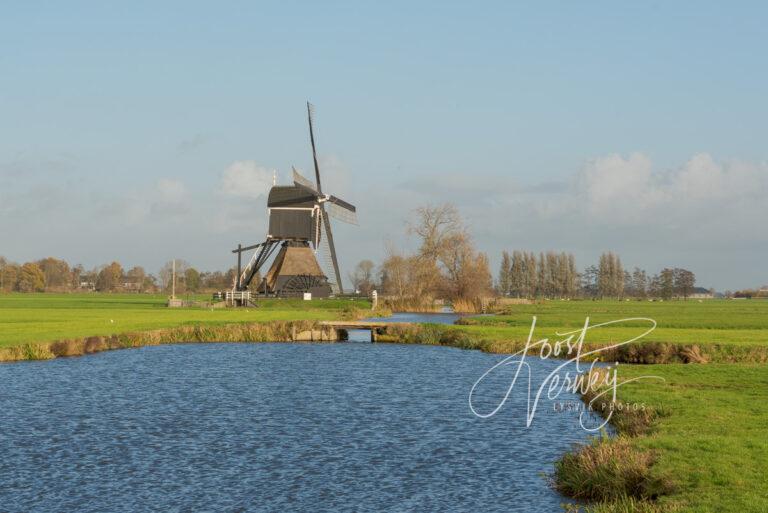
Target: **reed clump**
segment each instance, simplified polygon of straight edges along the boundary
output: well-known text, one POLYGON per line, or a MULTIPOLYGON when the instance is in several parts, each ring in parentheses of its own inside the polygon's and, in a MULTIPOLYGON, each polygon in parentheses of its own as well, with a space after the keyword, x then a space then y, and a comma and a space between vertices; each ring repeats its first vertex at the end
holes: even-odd
POLYGON ((59 357, 79 356, 103 351, 175 343, 221 342, 286 342, 293 341, 297 333, 309 331, 320 331, 322 326, 316 321, 299 320, 295 321, 275 321, 263 323, 237 323, 217 325, 191 325, 106 336, 93 336, 40 343, 28 343, 23 345, 0 349, 0 361, 44 360, 59 357))
POLYGON ((452 300, 451 304, 454 312, 459 313, 485 313, 489 302, 483 298, 478 297, 476 298, 459 298, 452 300))
POLYGON ((417 324, 401 325, 395 324, 386 328, 384 333, 377 339, 382 342, 390 342, 412 344, 437 345, 453 347, 463 349, 474 349, 485 350, 486 341, 473 336, 465 331, 450 325, 440 324, 417 324))
POLYGON ((445 329, 443 325, 435 324, 414 324, 402 325, 396 324, 391 326, 387 326, 383 334, 377 340, 384 342, 392 342, 410 344, 439 345, 441 337, 445 329))
POLYGON ((385 305, 378 305, 374 310, 359 308, 353 305, 348 305, 338 311, 337 318, 340 320, 359 320, 371 317, 391 317, 393 310, 385 305))
POLYGON ((672 482, 668 479, 656 475, 652 469, 655 459, 654 452, 637 449, 626 437, 621 436, 614 439, 603 437, 594 439, 590 444, 578 447, 575 451, 565 454, 555 465, 555 488, 563 494, 576 499, 595 502, 624 501, 628 498, 643 502, 654 500, 660 496, 673 490, 672 482))
MULTIPOLYGON (((618 438, 595 437, 589 445, 577 446, 575 450, 562 456, 555 464, 554 487, 563 494, 573 498, 595 503, 585 508, 584 513, 604 513, 615 512, 638 513, 655 513, 659 511, 675 511, 666 507, 662 510, 655 501, 661 496, 671 493, 675 486, 669 477, 654 471, 655 455, 652 451, 644 451, 632 444, 632 438, 647 434, 653 429, 654 421, 665 413, 658 409, 644 405, 633 405, 608 399, 609 395, 600 395, 606 388, 588 389, 581 398, 591 409, 610 421, 619 434, 618 438)), ((608 372, 604 369, 593 369, 591 373, 601 375, 608 372)), ((572 506, 576 509, 567 510, 576 512, 580 511, 578 506, 572 506)))
POLYGON ((385 297, 380 299, 381 306, 391 311, 420 313, 432 313, 442 311, 444 304, 429 297, 385 297))

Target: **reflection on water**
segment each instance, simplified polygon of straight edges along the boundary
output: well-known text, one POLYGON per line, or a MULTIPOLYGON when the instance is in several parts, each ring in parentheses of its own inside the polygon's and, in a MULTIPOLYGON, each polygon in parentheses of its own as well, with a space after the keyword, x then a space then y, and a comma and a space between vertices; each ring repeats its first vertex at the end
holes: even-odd
MULTIPOLYGON (((399 322, 422 323, 449 324, 454 324, 456 320, 461 316, 452 312, 432 313, 419 313, 397 312, 388 317, 380 317, 365 319, 368 320, 373 320, 381 322, 399 322)), ((348 342, 370 342, 370 330, 348 330, 348 342)))
MULTIPOLYGON (((151 347, 21 365, 0 366, 2 418, 0 422, 0 510, 16 512, 112 511, 117 512, 172 511, 513 511, 532 512, 557 511, 562 498, 553 492, 541 474, 552 471, 552 463, 575 442, 587 439, 573 413, 555 412, 550 402, 541 407, 531 428, 525 428, 523 390, 515 390, 509 404, 496 416, 483 420, 470 413, 467 397, 473 382, 502 357, 479 352, 428 346, 377 344, 199 344, 151 347)), ((531 360, 538 377, 560 362, 531 360)), ((486 391, 492 405, 494 387, 486 391)))
POLYGON ((392 316, 383 318, 375 318, 378 320, 390 322, 404 322, 425 323, 448 324, 454 324, 456 320, 458 320, 460 316, 452 312, 432 313, 418 313, 396 312, 392 316))

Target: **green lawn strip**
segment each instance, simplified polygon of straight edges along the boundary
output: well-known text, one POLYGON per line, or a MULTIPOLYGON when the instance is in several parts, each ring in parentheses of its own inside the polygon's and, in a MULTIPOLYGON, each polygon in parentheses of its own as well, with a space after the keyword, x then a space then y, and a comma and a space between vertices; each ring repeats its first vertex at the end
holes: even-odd
POLYGON ((506 307, 503 315, 471 317, 465 320, 479 325, 497 325, 530 326, 532 317, 537 316, 537 325, 541 327, 579 327, 588 315, 592 324, 634 317, 654 318, 660 328, 686 328, 719 330, 742 329, 768 329, 768 300, 723 300, 653 301, 575 300, 573 301, 543 301, 527 305, 514 305, 506 307))
POLYGON ((657 459, 652 472, 670 477, 675 484, 673 493, 660 499, 661 504, 683 504, 682 511, 699 513, 708 512, 768 512, 768 366, 744 364, 718 364, 696 365, 669 364, 665 365, 619 365, 619 380, 642 376, 662 376, 666 382, 646 380, 626 384, 619 389, 619 399, 626 403, 643 403, 664 412, 654 422, 651 433, 629 439, 638 449, 656 451, 657 459))
MULTIPOLYGON (((768 345, 768 328, 760 329, 739 329, 719 330, 688 328, 667 328, 659 325, 654 331, 642 338, 637 342, 663 342, 683 344, 729 344, 745 346, 763 346, 768 345)), ((464 325, 460 328, 477 337, 502 341, 506 340, 524 343, 527 339, 531 328, 529 319, 529 325, 512 326, 464 325)), ((647 328, 646 326, 626 327, 616 327, 606 326, 587 330, 586 342, 616 343, 629 340, 642 334, 647 328)), ((537 322, 533 340, 535 341, 546 338, 552 341, 566 338, 557 334, 573 331, 579 328, 571 326, 543 326, 537 322)))
MULTIPOLYGON (((536 304, 508 306, 503 315, 476 316, 461 319, 462 328, 475 337, 499 343, 488 346, 492 351, 501 352, 517 350, 527 341, 534 315, 536 319, 535 341, 542 338, 558 340, 558 334, 580 329, 588 316, 591 325, 631 318, 649 318, 656 321, 657 328, 637 342, 641 344, 661 343, 691 346, 696 344, 711 361, 764 361, 768 356, 768 301, 754 300, 721 300, 652 302, 648 301, 543 301, 536 304)), ((612 344, 629 340, 641 334, 650 324, 645 321, 629 321, 595 328, 588 331, 587 343, 612 344)))
POLYGON ((162 296, 93 294, 14 294, 0 296, 0 347, 9 347, 34 342, 46 342, 56 340, 101 335, 110 335, 163 328, 194 325, 217 326, 226 324, 300 320, 323 320, 336 318, 351 307, 366 309, 371 307, 368 301, 332 300, 261 300, 256 308, 225 309, 191 308, 170 309, 165 306, 166 297, 162 296))

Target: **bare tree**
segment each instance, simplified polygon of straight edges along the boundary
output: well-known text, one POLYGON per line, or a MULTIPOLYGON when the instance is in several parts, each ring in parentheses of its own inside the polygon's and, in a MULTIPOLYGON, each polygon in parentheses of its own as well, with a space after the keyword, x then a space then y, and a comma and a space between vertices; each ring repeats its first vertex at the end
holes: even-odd
POLYGON ((374 272, 375 264, 370 260, 365 259, 359 262, 352 273, 350 273, 349 278, 356 290, 358 290, 363 294, 368 295, 375 288, 374 277, 374 272))
POLYGON ((409 231, 417 235, 422 242, 418 253, 423 257, 436 261, 440 258, 440 253, 444 251, 451 238, 466 231, 455 206, 449 203, 436 206, 428 205, 415 209, 415 219, 409 224, 409 231))
MULTIPOLYGON (((179 259, 175 259, 175 264, 176 280, 177 292, 185 292, 184 283, 185 271, 191 267, 187 261, 179 259)), ((163 290, 170 291, 172 278, 173 266, 174 265, 173 261, 167 261, 160 270, 158 274, 161 281, 161 286, 163 290)))

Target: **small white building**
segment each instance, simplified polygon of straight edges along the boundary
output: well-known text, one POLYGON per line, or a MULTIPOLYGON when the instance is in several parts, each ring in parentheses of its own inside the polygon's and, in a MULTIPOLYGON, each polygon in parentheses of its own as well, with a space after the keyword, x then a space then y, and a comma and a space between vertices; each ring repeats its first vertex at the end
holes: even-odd
POLYGON ((710 299, 714 298, 714 291, 710 289, 706 289, 702 287, 694 287, 692 292, 689 296, 690 299, 710 299))

